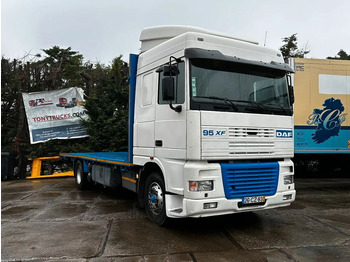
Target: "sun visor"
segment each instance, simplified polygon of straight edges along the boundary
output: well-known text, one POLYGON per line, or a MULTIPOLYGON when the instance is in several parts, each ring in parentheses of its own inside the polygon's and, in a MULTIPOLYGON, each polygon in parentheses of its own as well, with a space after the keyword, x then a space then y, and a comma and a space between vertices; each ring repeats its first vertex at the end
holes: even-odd
POLYGON ((210 59, 231 62, 245 64, 258 66, 288 72, 294 73, 294 71, 289 65, 285 63, 281 63, 273 61, 269 63, 260 61, 256 61, 245 59, 239 58, 235 56, 228 56, 223 54, 219 51, 215 50, 208 50, 197 48, 187 48, 189 49, 185 49, 185 57, 190 59, 193 58, 210 59))

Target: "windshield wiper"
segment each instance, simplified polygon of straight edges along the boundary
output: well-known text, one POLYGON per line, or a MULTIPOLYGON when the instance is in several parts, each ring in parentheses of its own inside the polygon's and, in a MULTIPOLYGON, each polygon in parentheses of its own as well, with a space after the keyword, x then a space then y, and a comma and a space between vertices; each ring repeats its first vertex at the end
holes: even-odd
POLYGON ((238 100, 230 100, 236 102, 240 102, 250 104, 255 106, 261 110, 261 112, 266 113, 268 111, 269 111, 267 107, 277 108, 281 109, 284 113, 288 115, 288 113, 286 109, 279 104, 264 103, 260 103, 252 101, 238 100))
POLYGON ((233 103, 233 100, 230 100, 226 98, 224 98, 213 96, 194 96, 197 98, 205 98, 215 100, 219 100, 223 101, 227 104, 232 106, 232 108, 238 112, 239 112, 239 108, 233 103))
POLYGON ((267 112, 265 108, 259 103, 251 101, 245 101, 245 102, 253 105, 260 109, 261 112, 266 113, 267 112))
POLYGON ((267 103, 265 105, 272 107, 276 107, 275 108, 277 107, 281 109, 282 109, 283 112, 288 115, 288 113, 286 109, 279 104, 275 104, 267 103))
POLYGON ((239 100, 231 100, 227 99, 228 101, 233 102, 245 103, 248 104, 253 105, 257 108, 260 109, 261 112, 265 113, 266 111, 266 109, 259 103, 253 101, 239 100))

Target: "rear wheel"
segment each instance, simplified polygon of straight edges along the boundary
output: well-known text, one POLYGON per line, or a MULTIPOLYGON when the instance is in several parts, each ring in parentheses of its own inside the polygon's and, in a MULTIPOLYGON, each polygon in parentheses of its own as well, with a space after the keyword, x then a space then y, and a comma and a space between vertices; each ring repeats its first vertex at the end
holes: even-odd
POLYGON ((74 172, 76 185, 79 190, 83 190, 87 189, 88 184, 87 177, 87 173, 84 173, 83 164, 81 160, 78 160, 75 164, 75 170, 74 172))
POLYGON ((167 220, 166 212, 165 193, 165 189, 164 182, 162 176, 158 173, 154 172, 149 175, 146 180, 145 187, 145 202, 144 200, 147 215, 151 221, 158 225, 164 225, 167 220))

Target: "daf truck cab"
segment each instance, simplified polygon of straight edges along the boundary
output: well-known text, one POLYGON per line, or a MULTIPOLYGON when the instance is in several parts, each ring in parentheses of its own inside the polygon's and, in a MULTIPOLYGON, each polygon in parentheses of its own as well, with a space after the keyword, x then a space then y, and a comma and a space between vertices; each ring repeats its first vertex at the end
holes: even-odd
MULTIPOLYGON (((123 186, 137 192, 140 205, 145 207, 150 220, 159 225, 164 224, 168 218, 201 217, 267 209, 290 205, 295 199, 293 155, 294 151, 293 107, 294 97, 289 75, 294 70, 287 65, 279 51, 260 46, 255 42, 240 39, 199 28, 182 26, 160 26, 143 29, 140 37, 141 53, 131 57, 131 86, 129 124, 129 150, 123 161, 120 154, 116 164, 120 165, 119 172, 123 186)), ((95 161, 84 157, 80 170, 82 174, 92 172, 91 165, 99 165, 97 156, 95 161)))

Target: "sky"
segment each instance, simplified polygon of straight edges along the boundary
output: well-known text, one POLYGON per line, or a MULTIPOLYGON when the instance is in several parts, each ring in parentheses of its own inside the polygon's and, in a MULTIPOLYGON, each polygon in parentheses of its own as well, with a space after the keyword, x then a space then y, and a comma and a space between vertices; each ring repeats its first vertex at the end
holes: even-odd
POLYGON ((84 56, 85 61, 97 62, 108 64, 117 56, 122 55, 124 60, 128 61, 129 53, 139 53, 140 45, 139 38, 141 30, 146 27, 161 25, 186 25, 199 27, 240 38, 257 41, 262 45, 266 42, 267 47, 278 49, 283 45, 282 38, 290 36, 297 32, 299 48, 306 48, 312 51, 305 57, 312 58, 323 58, 336 55, 342 49, 350 54, 350 0, 197 0, 86 0, 1 0, 1 54, 7 58, 13 59, 42 53, 41 49, 47 49, 55 45, 65 48, 70 47, 84 56))

